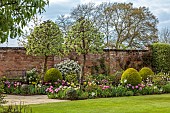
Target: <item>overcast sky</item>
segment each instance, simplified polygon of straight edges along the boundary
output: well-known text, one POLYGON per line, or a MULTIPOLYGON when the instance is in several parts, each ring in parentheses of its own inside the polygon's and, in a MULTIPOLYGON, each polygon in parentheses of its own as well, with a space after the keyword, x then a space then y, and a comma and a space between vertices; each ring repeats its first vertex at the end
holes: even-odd
MULTIPOLYGON (((159 19, 159 23, 158 25, 159 31, 161 28, 168 27, 170 28, 170 0, 49 0, 50 2, 49 6, 48 6, 45 8, 46 10, 47 11, 42 14, 44 20, 50 19, 54 21, 56 20, 57 16, 63 14, 67 14, 71 12, 71 10, 79 4, 82 4, 91 2, 99 4, 103 2, 124 2, 128 3, 131 2, 136 7, 143 6, 148 7, 151 12, 159 19)), ((8 44, 1 44, 0 47, 6 47, 6 46, 10 47, 14 47, 18 46, 18 43, 16 39, 12 40, 10 38, 8 44)))

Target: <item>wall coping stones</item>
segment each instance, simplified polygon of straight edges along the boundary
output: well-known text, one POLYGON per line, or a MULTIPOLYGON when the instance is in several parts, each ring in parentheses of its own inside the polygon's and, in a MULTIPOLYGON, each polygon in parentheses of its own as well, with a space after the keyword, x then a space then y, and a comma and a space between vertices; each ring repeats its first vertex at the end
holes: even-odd
MULTIPOLYGON (((131 51, 136 52, 147 52, 149 50, 140 50, 130 49, 132 50, 128 49, 129 50, 121 49, 104 49, 103 51, 107 52, 110 51, 114 51, 127 52, 133 52, 131 51)), ((13 50, 27 50, 23 47, 0 47, 0 50, 10 50, 8 49, 13 50)))

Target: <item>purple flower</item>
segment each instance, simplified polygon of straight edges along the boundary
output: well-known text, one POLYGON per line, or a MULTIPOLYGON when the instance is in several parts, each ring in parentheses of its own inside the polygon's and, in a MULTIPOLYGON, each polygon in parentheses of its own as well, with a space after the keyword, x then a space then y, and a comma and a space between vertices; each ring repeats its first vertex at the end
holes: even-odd
POLYGON ((55 82, 53 83, 57 85, 58 83, 59 82, 55 82))
POLYGON ((104 79, 105 80, 102 80, 103 83, 107 83, 108 81, 104 79))
POLYGON ((10 84, 9 83, 8 88, 10 88, 10 84))
POLYGON ((14 86, 15 87, 18 85, 15 83, 14 86))
POLYGON ((104 90, 110 88, 110 86, 107 86, 105 84, 102 88, 102 90, 104 90))
POLYGON ((143 84, 139 85, 143 88, 146 86, 143 84))
POLYGON ((134 89, 134 86, 132 86, 132 89, 134 89))
POLYGON ((110 86, 103 86, 106 88, 110 88, 110 86))
POLYGON ((138 86, 135 86, 136 89, 138 89, 138 86))
POLYGON ((47 88, 46 91, 47 93, 49 90, 49 88, 47 88))
POLYGON ((49 89, 50 94, 51 93, 54 93, 53 89, 49 89))
POLYGON ((9 81, 5 81, 5 84, 10 84, 10 82, 9 81))
POLYGON ((18 86, 22 84, 19 82, 16 83, 17 85, 18 86))
POLYGON ((52 93, 54 93, 54 91, 52 90, 49 91, 52 93))
POLYGON ((139 90, 142 90, 142 87, 140 87, 139 90))
POLYGON ((56 81, 61 82, 61 80, 59 79, 56 81))
POLYGON ((60 89, 61 88, 56 88, 55 90, 56 94, 60 89))
POLYGON ((48 85, 48 83, 45 83, 45 85, 48 85))

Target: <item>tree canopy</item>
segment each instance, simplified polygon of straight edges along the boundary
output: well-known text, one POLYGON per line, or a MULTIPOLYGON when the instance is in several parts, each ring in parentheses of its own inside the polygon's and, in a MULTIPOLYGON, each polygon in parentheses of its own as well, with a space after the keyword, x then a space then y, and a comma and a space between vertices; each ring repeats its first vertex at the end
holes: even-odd
POLYGON ((30 20, 36 13, 40 13, 40 14, 44 11, 45 11, 44 7, 49 4, 49 1, 47 0, 1 0, 0 3, 0 43, 6 42, 9 36, 11 37, 9 38, 16 38, 16 37, 21 35, 22 31, 22 28, 27 25, 27 24, 30 20))
POLYGON ((27 38, 27 42, 24 45, 27 51, 27 54, 30 54, 34 56, 44 56, 44 73, 46 70, 47 66, 47 60, 48 56, 52 55, 56 55, 61 56, 63 53, 62 46, 64 42, 63 36, 62 33, 59 28, 57 24, 49 20, 48 20, 46 21, 45 21, 38 26, 36 26, 30 34, 30 35, 25 38, 27 38))
POLYGON ((83 54, 94 53, 102 50, 104 46, 103 43, 104 43, 103 34, 96 28, 95 27, 92 22, 86 19, 82 19, 81 21, 81 19, 77 21, 71 28, 68 32, 68 34, 66 38, 66 44, 70 46, 69 47, 75 51, 79 54, 83 54))
POLYGON ((166 27, 165 27, 161 29, 159 33, 159 42, 166 43, 170 44, 170 28, 166 27))
POLYGON ((144 7, 134 8, 132 3, 127 3, 129 4, 123 3, 115 3, 110 7, 108 7, 105 11, 109 14, 111 18, 110 23, 112 25, 115 35, 114 39, 115 41, 115 48, 121 48, 122 45, 127 48, 142 48, 152 43, 157 41, 158 37, 157 31, 158 33, 157 27, 158 19, 150 12, 148 8, 144 7))
POLYGON ((158 42, 158 28, 157 30, 158 19, 150 12, 148 8, 144 7, 134 7, 132 3, 109 3, 105 2, 107 3, 102 3, 98 5, 91 3, 78 5, 78 6, 74 8, 70 14, 70 19, 73 23, 78 19, 82 17, 91 21, 95 27, 99 29, 104 35, 106 40, 107 45, 117 49, 128 49, 126 48, 140 49, 145 47, 154 42, 158 42))

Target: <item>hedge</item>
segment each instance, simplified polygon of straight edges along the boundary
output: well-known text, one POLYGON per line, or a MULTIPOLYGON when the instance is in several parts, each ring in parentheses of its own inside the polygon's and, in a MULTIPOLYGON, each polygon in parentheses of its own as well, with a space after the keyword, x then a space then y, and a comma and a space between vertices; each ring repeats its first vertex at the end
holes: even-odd
POLYGON ((152 55, 152 65, 153 71, 157 73, 162 72, 166 73, 170 72, 170 44, 160 43, 155 43, 151 45, 152 55))

